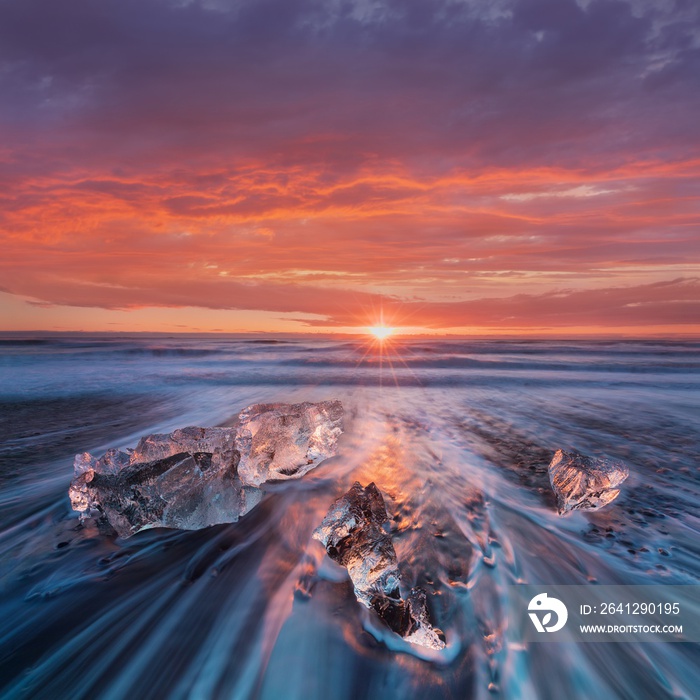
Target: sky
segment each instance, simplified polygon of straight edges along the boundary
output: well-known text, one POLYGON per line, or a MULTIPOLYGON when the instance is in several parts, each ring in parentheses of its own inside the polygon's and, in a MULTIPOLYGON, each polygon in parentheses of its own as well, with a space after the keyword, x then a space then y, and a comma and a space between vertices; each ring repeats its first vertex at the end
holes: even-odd
POLYGON ((350 332, 383 323, 410 333, 520 335, 667 335, 699 333, 700 310, 700 2, 686 0, 0 0, 0 329, 11 330, 294 332, 350 332))

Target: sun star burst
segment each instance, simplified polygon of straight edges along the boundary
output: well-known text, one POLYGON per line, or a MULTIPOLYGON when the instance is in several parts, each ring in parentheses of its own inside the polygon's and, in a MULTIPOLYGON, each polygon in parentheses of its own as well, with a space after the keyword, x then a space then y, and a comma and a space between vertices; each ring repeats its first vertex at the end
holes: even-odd
POLYGON ((370 334, 380 341, 386 340, 394 331, 394 329, 386 326, 379 325, 377 326, 369 327, 368 330, 370 334))

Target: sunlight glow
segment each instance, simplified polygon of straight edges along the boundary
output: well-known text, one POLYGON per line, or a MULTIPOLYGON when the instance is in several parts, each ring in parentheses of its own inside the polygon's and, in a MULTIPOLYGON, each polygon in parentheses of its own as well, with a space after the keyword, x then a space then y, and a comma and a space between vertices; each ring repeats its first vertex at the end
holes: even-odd
POLYGON ((369 327, 367 331, 380 341, 382 341, 389 337, 394 331, 394 329, 386 326, 379 325, 377 326, 369 327))

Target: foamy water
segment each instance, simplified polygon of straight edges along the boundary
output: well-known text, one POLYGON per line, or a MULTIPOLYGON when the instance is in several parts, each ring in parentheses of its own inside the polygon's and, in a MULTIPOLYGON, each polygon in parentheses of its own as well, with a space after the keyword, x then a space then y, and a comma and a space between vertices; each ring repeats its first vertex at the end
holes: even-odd
POLYGON ((687 644, 523 644, 508 616, 510 587, 516 584, 699 584, 700 345, 696 343, 641 343, 406 341, 381 354, 355 343, 323 341, 264 343, 230 339, 106 339, 79 337, 30 343, 0 342, 2 421, 0 517, 2 691, 6 697, 57 698, 487 698, 692 698, 698 691, 698 646, 687 644), (314 400, 341 398, 349 415, 339 455, 300 480, 275 486, 261 505, 236 524, 192 532, 150 530, 123 541, 80 527, 67 499, 74 452, 133 445, 141 434, 190 425, 219 425, 251 402, 314 400), (420 585, 428 591, 432 617, 447 636, 447 650, 428 658, 386 631, 356 602, 346 571, 331 562, 311 535, 331 505, 354 481, 375 482, 385 496, 405 586, 420 585), (627 461, 632 471, 620 497, 600 512, 557 517, 547 477, 548 460, 559 446, 627 461))

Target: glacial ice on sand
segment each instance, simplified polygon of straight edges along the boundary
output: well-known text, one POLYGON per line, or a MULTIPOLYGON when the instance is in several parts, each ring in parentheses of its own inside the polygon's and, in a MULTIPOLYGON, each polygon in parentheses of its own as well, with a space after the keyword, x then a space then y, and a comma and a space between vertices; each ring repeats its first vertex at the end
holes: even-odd
POLYGON ((624 463, 602 458, 592 458, 577 452, 568 452, 558 449, 553 457, 548 469, 551 486, 556 495, 559 515, 564 515, 574 510, 595 510, 613 501, 621 493, 619 488, 629 475, 629 469, 624 463))
POLYGON ((314 537, 324 545, 329 556, 347 569, 354 586, 356 598, 367 607, 373 609, 392 630, 411 643, 438 650, 443 649, 445 644, 429 621, 425 591, 415 587, 402 599, 399 588, 401 575, 395 550, 390 536, 384 528, 388 518, 383 497, 374 482, 363 488, 359 482, 355 482, 349 491, 333 503, 322 523, 314 532, 314 537))
POLYGON ((260 502, 263 494, 260 487, 268 481, 299 478, 336 452, 337 442, 342 432, 343 407, 339 400, 316 403, 253 405, 242 411, 233 427, 210 428, 190 427, 179 429, 169 434, 153 434, 142 438, 136 448, 127 452, 111 449, 98 459, 87 453, 77 454, 74 464, 74 475, 69 492, 73 509, 81 513, 81 518, 95 518, 103 525, 108 524, 122 537, 128 537, 145 528, 158 527, 198 529, 217 524, 234 522, 260 502))

